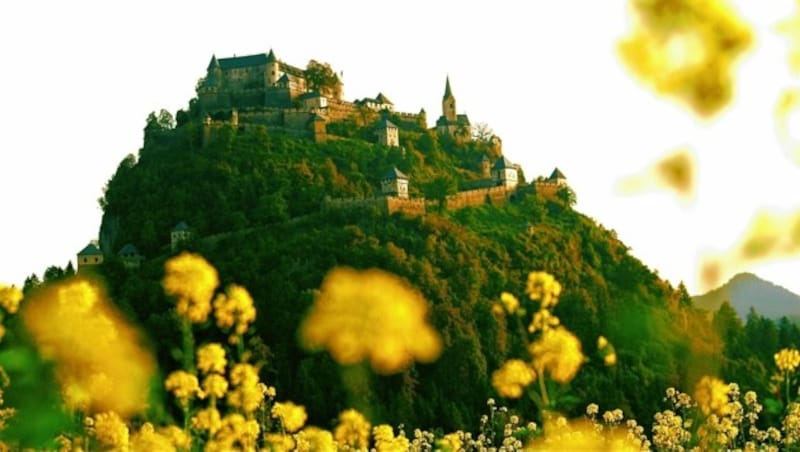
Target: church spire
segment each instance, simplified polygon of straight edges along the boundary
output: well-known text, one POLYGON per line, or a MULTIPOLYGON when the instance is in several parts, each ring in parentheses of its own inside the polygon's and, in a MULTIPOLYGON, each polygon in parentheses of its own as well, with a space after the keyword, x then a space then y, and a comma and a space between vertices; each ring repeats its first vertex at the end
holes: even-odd
POLYGON ((446 79, 446 83, 445 92, 443 98, 443 99, 447 99, 449 97, 453 97, 453 96, 450 85, 449 78, 449 74, 446 79))

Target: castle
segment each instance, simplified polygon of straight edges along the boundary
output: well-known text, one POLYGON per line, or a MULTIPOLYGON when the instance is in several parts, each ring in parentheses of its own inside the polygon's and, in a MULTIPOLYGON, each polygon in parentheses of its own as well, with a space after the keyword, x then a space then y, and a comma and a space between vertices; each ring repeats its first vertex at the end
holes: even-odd
MULTIPOLYGON (((425 110, 421 109, 419 113, 394 112, 394 104, 380 91, 373 99, 368 97, 350 102, 343 99, 343 84, 339 76, 333 73, 333 80, 329 83, 317 86, 309 80, 308 71, 279 60, 272 49, 268 53, 220 58, 213 55, 206 69, 206 75, 199 81, 196 89, 199 109, 205 117, 203 138, 206 145, 213 136, 216 129, 228 124, 236 129, 253 125, 261 125, 282 130, 293 135, 310 137, 318 142, 338 138, 327 133, 326 123, 358 116, 361 110, 392 113, 406 121, 427 128, 425 110)), ((442 103, 442 114, 437 121, 435 129, 439 134, 452 136, 459 142, 470 141, 472 132, 467 114, 456 114, 456 101, 447 76, 442 103)), ((396 125, 390 122, 379 124, 378 142, 387 146, 400 146, 396 135, 396 125)))

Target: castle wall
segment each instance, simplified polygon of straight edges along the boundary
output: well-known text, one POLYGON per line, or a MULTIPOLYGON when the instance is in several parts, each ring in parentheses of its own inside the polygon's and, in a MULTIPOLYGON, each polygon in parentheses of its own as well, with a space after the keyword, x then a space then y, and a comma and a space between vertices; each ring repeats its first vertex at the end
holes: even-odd
POLYGON ((500 205, 506 202, 513 193, 513 190, 509 190, 502 186, 485 188, 463 191, 453 195, 446 197, 446 209, 451 210, 461 209, 466 207, 479 206, 489 203, 496 205, 500 205))
POLYGON ((362 210, 373 209, 381 213, 390 215, 399 212, 411 216, 416 216, 425 215, 427 201, 421 198, 413 199, 407 199, 394 196, 377 196, 379 197, 361 198, 332 198, 326 197, 323 202, 322 211, 337 210, 362 210))
POLYGON ((350 102, 334 99, 329 99, 327 107, 327 117, 332 121, 338 121, 346 119, 355 114, 357 110, 354 104, 350 102))
POLYGON ((564 185, 553 182, 542 181, 538 181, 533 184, 535 188, 535 192, 540 195, 546 199, 555 199, 559 190, 564 185))

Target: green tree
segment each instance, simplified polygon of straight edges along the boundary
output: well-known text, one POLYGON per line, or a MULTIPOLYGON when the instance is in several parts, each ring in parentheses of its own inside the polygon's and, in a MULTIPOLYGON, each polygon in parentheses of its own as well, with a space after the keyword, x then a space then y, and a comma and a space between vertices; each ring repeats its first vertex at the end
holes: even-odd
POLYGON ((304 73, 309 89, 318 91, 323 94, 336 97, 339 90, 340 80, 336 74, 328 63, 320 63, 313 59, 309 61, 304 73))
POLYGON ((570 207, 574 207, 577 202, 577 198, 575 192, 567 185, 563 185, 556 193, 556 197, 566 205, 570 207))

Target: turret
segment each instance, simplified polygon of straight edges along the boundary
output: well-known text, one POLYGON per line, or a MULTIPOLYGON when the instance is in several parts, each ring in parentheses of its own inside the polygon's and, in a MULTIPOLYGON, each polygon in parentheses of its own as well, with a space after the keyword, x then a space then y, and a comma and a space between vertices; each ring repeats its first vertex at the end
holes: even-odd
POLYGON ((280 66, 278 61, 272 49, 267 56, 266 62, 267 78, 269 86, 275 85, 280 78, 283 74, 280 70, 280 66))
POLYGON ((442 106, 443 116, 449 121, 456 122, 456 103, 455 98, 452 92, 449 80, 449 75, 446 79, 446 83, 445 92, 442 101, 442 106))
POLYGON ((384 177, 381 182, 382 194, 390 196, 396 196, 402 198, 408 198, 408 184, 409 178, 396 168, 392 168, 384 177))

